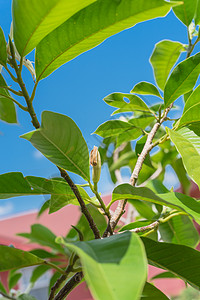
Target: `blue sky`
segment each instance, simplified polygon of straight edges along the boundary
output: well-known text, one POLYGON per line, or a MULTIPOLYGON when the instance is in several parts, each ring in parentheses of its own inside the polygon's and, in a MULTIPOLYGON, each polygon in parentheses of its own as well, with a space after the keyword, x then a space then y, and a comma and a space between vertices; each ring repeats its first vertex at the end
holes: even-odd
MULTIPOLYGON (((175 18, 172 11, 165 18, 161 18, 145 22, 122 32, 110 38, 97 47, 83 54, 77 58, 66 64, 56 71, 46 79, 42 80, 39 84, 34 102, 34 106, 39 119, 43 110, 50 110, 65 114, 70 117, 77 123, 83 134, 90 150, 96 145, 98 146, 101 139, 91 135, 99 125, 109 119, 113 109, 105 104, 102 99, 111 92, 129 92, 135 84, 141 81, 148 81, 154 83, 154 79, 152 70, 149 59, 155 44, 161 40, 166 39, 187 43, 187 34, 186 27, 175 18)), ((29 175, 42 176, 48 178, 59 174, 56 167, 50 162, 36 151, 30 143, 23 139, 20 139, 19 136, 33 129, 31 124, 29 115, 23 111, 18 110, 18 125, 9 125, 0 121, 1 155, 0 174, 15 171, 20 171, 25 175, 29 175)), ((44 200, 44 197, 21 197, 5 200, 1 200, 0 217, 4 217, 12 213, 17 213, 32 209, 37 209, 44 200)), ((0 25, 3 29, 7 38, 9 31, 11 20, 11 0, 0 0, 0 25)), ((109 193, 112 187, 107 168, 103 167, 99 188, 102 193, 109 193)), ((31 76, 25 71, 23 75, 30 93, 33 85, 31 76)), ((3 74, 8 83, 11 84, 8 76, 4 70, 3 74)), ((181 107, 182 101, 177 102, 181 107)), ((154 101, 150 97, 149 102, 154 101)), ((34 55, 30 55, 31 60, 34 55)), ((71 176, 76 180, 76 176, 71 176)))

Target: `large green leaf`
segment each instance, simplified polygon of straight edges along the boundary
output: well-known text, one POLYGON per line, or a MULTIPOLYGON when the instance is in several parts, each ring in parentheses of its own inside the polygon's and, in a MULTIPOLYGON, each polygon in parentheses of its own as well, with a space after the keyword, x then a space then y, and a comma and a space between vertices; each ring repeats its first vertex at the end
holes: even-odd
POLYGON ((10 95, 10 94, 6 88, 2 88, 5 87, 7 87, 7 85, 4 79, 0 73, 0 119, 8 123, 17 123, 17 120, 15 106, 10 95))
POLYGON ((188 246, 195 248, 197 245, 199 241, 199 235, 193 223, 188 216, 175 216, 167 222, 159 225, 159 232, 160 230, 162 240, 166 242, 171 242, 176 244, 180 244, 188 246))
POLYGON ((152 65, 154 72, 155 79, 157 83, 161 90, 164 90, 165 84, 171 69, 174 65, 179 57, 181 52, 184 51, 183 45, 181 43, 172 41, 170 40, 164 40, 158 43, 157 43, 151 56, 150 61, 152 65))
POLYGON ((144 95, 154 95, 160 97, 161 97, 161 96, 158 90, 152 83, 146 82, 139 82, 139 83, 135 85, 131 91, 131 93, 134 93, 144 95))
POLYGON ((36 256, 28 252, 26 252, 22 250, 11 247, 0 245, 0 272, 12 269, 21 268, 36 265, 43 264, 44 262, 45 261, 36 256))
POLYGON ((192 93, 189 97, 186 102, 182 116, 179 122, 179 125, 186 125, 195 122, 199 122, 200 120, 200 84, 192 93))
POLYGON ((175 131, 168 129, 169 134, 170 138, 175 145, 178 151, 181 155, 182 157, 183 163, 188 174, 191 178, 193 180, 200 186, 200 179, 199 175, 200 165, 200 135, 199 124, 195 125, 196 124, 192 124, 187 127, 182 128, 177 131, 175 131))
POLYGON ((140 187, 134 187, 129 184, 121 184, 114 189, 112 196, 112 202, 119 200, 127 199, 131 202, 132 199, 141 200, 153 203, 155 203, 163 205, 174 208, 178 210, 183 211, 187 213, 191 216, 199 223, 200 223, 200 203, 193 198, 190 197, 176 192, 172 192, 161 194, 156 194, 148 188, 144 187, 138 188, 140 187))
POLYGON ((55 241, 56 237, 55 234, 46 227, 40 224, 35 224, 31 226, 31 232, 29 233, 20 233, 16 235, 29 239, 30 242, 39 244, 40 245, 49 247, 60 252, 63 252, 63 248, 58 244, 55 241))
POLYGON ((5 66, 7 62, 7 57, 6 42, 4 34, 2 29, 0 26, 0 65, 1 65, 5 66))
POLYGON ((83 177, 84 179, 89 180, 89 155, 87 145, 83 137, 81 132, 73 120, 67 116, 52 112, 48 111, 44 111, 42 114, 42 123, 41 128, 23 135, 21 137, 26 139, 30 141, 36 149, 37 149, 45 156, 51 161, 58 166, 62 168, 75 173, 83 177))
POLYGON ((113 115, 119 113, 126 112, 143 111, 148 112, 150 111, 148 107, 144 102, 144 101, 137 96, 136 95, 121 93, 112 93, 104 98, 104 101, 109 105, 118 108, 113 114, 113 115), (125 99, 128 99, 128 101, 125 101, 125 99))
MULTIPOLYGON (((44 178, 30 176, 24 177, 22 173, 18 172, 10 172, 12 173, 7 173, 0 175, 0 199, 5 199, 13 197, 21 196, 36 195, 51 195, 50 203, 49 205, 50 209, 50 213, 54 212, 60 209, 68 204, 80 205, 79 204, 73 192, 67 183, 63 180, 58 178, 56 179, 52 179, 48 180, 44 178)), ((83 188, 79 186, 77 186, 82 197, 84 201, 91 202, 97 205, 97 201, 91 199, 83 188)))
POLYGON ((194 86, 198 78, 200 71, 200 53, 197 53, 197 54, 188 58, 182 62, 177 65, 171 74, 166 84, 164 91, 164 100, 166 108, 168 106, 181 95, 186 93, 193 89, 194 86))
POLYGON ((98 300, 106 299, 107 300, 130 299, 134 300, 139 299, 143 289, 144 284, 146 280, 147 272, 146 256, 139 237, 135 234, 128 232, 122 234, 113 236, 102 240, 95 240, 87 242, 79 242, 72 244, 66 244, 69 248, 77 252, 81 261, 85 278, 94 298, 98 300))
POLYGON ((73 3, 69 0, 35 0, 30 4, 30 0, 13 0, 12 12, 13 14, 13 27, 15 44, 19 53, 24 56, 34 49, 41 40, 48 34, 68 19, 77 12, 86 6, 94 2, 96 0, 73 0, 73 3))
POLYGON ((196 10, 195 14, 195 18, 194 18, 196 26, 198 23, 199 25, 200 17, 200 1, 198 0, 197 1, 196 10))
POLYGON ((157 266, 163 269, 168 270, 176 275, 186 281, 193 286, 199 289, 200 287, 200 280, 199 282, 200 274, 200 252, 189 247, 183 245, 179 245, 161 242, 157 242, 147 238, 141 237, 144 244, 148 260, 150 264, 157 266))
POLYGON ((96 46, 102 42, 107 38, 125 29, 133 26, 137 23, 157 17, 165 16, 170 9, 170 8, 178 2, 169 3, 162 0, 123 0, 119 1, 113 0, 98 0, 96 3, 92 4, 76 14, 48 35, 38 44, 36 54, 36 68, 37 80, 44 78, 50 74, 56 69, 63 64, 84 52, 96 46))
POLYGON ((181 0, 182 5, 178 6, 174 8, 173 9, 174 12, 179 19, 188 27, 192 21, 194 17, 196 9, 196 5, 198 0, 181 0))
POLYGON ((153 285, 147 282, 146 283, 143 290, 141 297, 141 299, 150 300, 169 300, 169 298, 153 285))
POLYGON ((128 130, 133 128, 134 127, 127 122, 119 120, 109 120, 111 121, 107 121, 99 126, 94 133, 99 135, 104 138, 112 136, 117 136, 122 133, 126 132, 128 130))

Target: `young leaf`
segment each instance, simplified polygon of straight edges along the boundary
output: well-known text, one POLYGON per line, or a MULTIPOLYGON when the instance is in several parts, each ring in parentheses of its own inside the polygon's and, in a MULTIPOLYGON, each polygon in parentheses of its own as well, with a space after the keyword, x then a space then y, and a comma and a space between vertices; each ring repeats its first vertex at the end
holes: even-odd
POLYGON ((175 131, 168 129, 169 135, 171 140, 175 145, 178 151, 181 155, 183 162, 183 163, 188 174, 194 182, 196 182, 199 187, 200 187, 200 179, 199 175, 200 161, 200 136, 199 125, 195 126, 195 124, 192 124, 187 127, 184 127, 176 131, 175 131))
POLYGON ((167 107, 180 96, 192 90, 198 78, 200 71, 200 53, 197 53, 197 54, 188 58, 177 65, 171 74, 165 86, 164 93, 164 98, 165 106, 167 107))
POLYGON ((42 275, 48 271, 51 267, 47 265, 41 265, 37 267, 33 270, 30 280, 31 281, 29 282, 34 284, 42 275))
POLYGON ((6 289, 1 281, 0 282, 0 291, 1 291, 6 294, 7 293, 6 289))
POLYGON ((44 111, 42 114, 42 123, 41 128, 38 129, 23 135, 21 137, 26 139, 30 141, 33 145, 36 148, 45 156, 51 161, 58 166, 62 168, 82 176, 85 180, 89 180, 89 155, 87 145, 83 137, 81 132, 75 123, 72 119, 64 115, 48 111, 44 111))
POLYGON ((63 253, 63 249, 60 245, 55 242, 56 237, 55 234, 46 227, 40 224, 35 224, 31 226, 31 232, 29 233, 20 233, 16 235, 24 237, 30 240, 30 242, 35 243, 52 248, 53 249, 62 253, 63 253))
POLYGON ((139 22, 166 15, 172 6, 178 4, 175 2, 171 3, 161 0, 123 0, 119 1, 99 0, 77 13, 47 36, 38 44, 36 54, 36 67, 37 81, 38 81, 46 77, 63 64, 71 60, 82 53, 98 45, 109 37, 125 29, 133 26, 139 22))
POLYGON ((174 65, 179 57, 182 51, 184 51, 183 45, 181 43, 172 41, 170 40, 164 40, 158 43, 157 43, 151 56, 150 61, 152 65, 154 72, 155 79, 157 83, 157 84, 161 90, 164 90, 165 84, 171 69, 174 65))
POLYGON ((195 248, 199 242, 199 235, 193 223, 188 216, 176 216, 172 218, 172 219, 165 223, 159 225, 159 231, 161 235, 162 240, 165 242, 169 242, 177 244, 180 244, 195 248))
POLYGON ((174 274, 170 272, 166 271, 167 272, 163 272, 156 275, 151 278, 151 281, 156 279, 169 278, 176 278, 178 277, 174 274))
POLYGON ((7 87, 7 85, 4 79, 0 73, 0 119, 8 123, 17 123, 17 120, 15 106, 13 102, 9 92, 6 88, 2 88, 5 87, 7 87))
POLYGON ((141 237, 144 244, 148 260, 149 263, 153 265, 163 269, 168 270, 176 275, 182 279, 186 281, 194 287, 198 289, 200 288, 200 284, 199 280, 200 276, 200 252, 189 247, 183 245, 179 245, 161 242, 157 242, 147 238, 141 237))
POLYGON ((176 7, 173 8, 173 10, 177 17, 188 27, 192 21, 194 17, 196 9, 196 5, 198 0, 181 0, 182 5, 180 5, 176 7))
POLYGON ((79 242, 72 244, 66 244, 71 250, 75 251, 79 255, 83 268, 84 275, 89 288, 94 298, 98 300, 102 299, 107 300, 130 299, 135 300, 140 298, 146 278, 147 272, 147 267, 145 253, 138 235, 128 232, 122 234, 113 236, 102 240, 95 240, 87 242, 79 242))
POLYGON ((112 202, 119 200, 127 199, 131 202, 132 199, 141 200, 153 203, 155 203, 163 205, 174 208, 180 211, 184 211, 185 212, 191 216, 199 223, 200 223, 200 203, 193 198, 190 197, 177 192, 175 193, 171 192, 162 194, 156 194, 148 188, 144 187, 138 188, 140 187, 134 187, 129 184, 121 184, 114 189, 112 196, 112 202))
POLYGON ((153 285, 147 282, 146 283, 143 290, 141 297, 141 299, 156 300, 169 300, 169 298, 157 288, 153 285))
POLYGON ((45 261, 36 256, 28 252, 26 252, 22 250, 11 247, 0 245, 0 272, 13 269, 26 267, 36 265, 43 264, 44 262, 45 261))
POLYGON ((12 272, 13 271, 11 271, 8 278, 8 284, 9 290, 10 290, 16 286, 18 282, 22 275, 22 273, 15 273, 15 270, 13 274, 12 272))
POLYGON ((2 29, 0 25, 0 65, 1 65, 5 66, 7 63, 7 57, 6 42, 4 34, 2 29))
POLYGON ((187 102, 186 102, 182 116, 179 122, 179 124, 180 126, 189 124, 195 122, 199 122, 200 120, 200 114, 199 110, 200 106, 200 100, 199 96, 200 92, 200 84, 192 93, 187 100, 187 102))
POLYGON ((119 108, 119 109, 114 112, 113 115, 118 113, 127 112, 142 111, 149 112, 149 108, 148 107, 144 102, 144 101, 135 95, 130 94, 118 93, 112 93, 104 98, 104 100, 108 105, 119 108), (125 101, 125 99, 128 99, 128 102, 125 101))
POLYGON ((112 136, 117 136, 120 134, 125 132, 130 129, 134 129, 132 128, 134 127, 127 122, 119 120, 110 120, 112 121, 107 121, 99 126, 94 133, 95 134, 97 134, 104 138, 112 136))
POLYGON ((30 6, 30 2, 26 0, 15 0, 12 7, 13 21, 13 27, 15 44, 17 49, 21 56, 25 56, 36 47, 39 42, 48 34, 68 19, 74 14, 83 8, 90 4, 96 0, 73 0, 73 4, 70 0, 50 0, 52 1, 44 0, 46 1, 34 0, 30 6))
POLYGON ((159 97, 162 98, 158 90, 155 86, 155 85, 152 84, 148 82, 141 82, 137 84, 136 84, 132 90, 131 89, 131 93, 134 93, 144 95, 154 95, 159 97))

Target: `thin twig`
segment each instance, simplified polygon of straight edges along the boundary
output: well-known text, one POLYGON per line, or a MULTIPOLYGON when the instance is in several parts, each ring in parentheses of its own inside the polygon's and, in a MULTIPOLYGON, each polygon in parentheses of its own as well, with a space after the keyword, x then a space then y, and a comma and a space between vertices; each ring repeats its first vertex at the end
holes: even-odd
POLYGON ((1 291, 0 290, 0 295, 1 295, 6 298, 11 300, 15 300, 17 299, 13 297, 6 294, 1 291))
POLYGON ((27 111, 28 111, 28 108, 22 105, 17 101, 13 98, 7 95, 0 93, 0 95, 10 100, 19 106, 22 110, 27 111))
POLYGON ((55 300, 61 300, 65 298, 74 288, 76 286, 80 283, 83 277, 83 273, 82 272, 78 272, 71 277, 71 278, 59 292, 54 299, 55 300))
POLYGON ((2 88, 8 90, 14 94, 18 96, 22 96, 23 98, 23 95, 21 91, 17 92, 19 91, 16 91, 13 89, 7 86, 0 86, 0 90, 2 88))

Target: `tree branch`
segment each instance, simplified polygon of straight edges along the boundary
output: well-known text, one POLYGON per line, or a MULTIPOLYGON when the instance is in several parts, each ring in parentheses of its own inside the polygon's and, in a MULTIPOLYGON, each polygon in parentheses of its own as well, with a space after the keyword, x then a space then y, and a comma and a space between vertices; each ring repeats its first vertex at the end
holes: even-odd
POLYGON ((1 295, 6 298, 11 300, 15 300, 17 299, 6 294, 1 291, 0 290, 0 295, 1 295))
POLYGON ((71 277, 71 278, 55 297, 54 300, 61 300, 65 298, 74 288, 76 286, 80 283, 83 277, 83 273, 81 272, 77 272, 76 274, 71 277))

